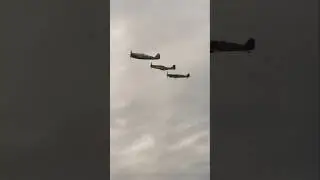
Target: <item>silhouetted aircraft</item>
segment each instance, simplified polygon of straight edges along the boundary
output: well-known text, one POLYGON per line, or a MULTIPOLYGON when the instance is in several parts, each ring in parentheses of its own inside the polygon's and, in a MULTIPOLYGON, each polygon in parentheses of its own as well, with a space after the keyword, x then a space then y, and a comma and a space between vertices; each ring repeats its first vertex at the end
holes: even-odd
POLYGON ((255 49, 255 39, 251 38, 246 42, 247 43, 241 44, 231 42, 221 41, 211 41, 210 44, 210 53, 218 52, 233 51, 244 51, 250 53, 251 50, 255 49))
POLYGON ((132 58, 144 60, 156 60, 160 59, 160 55, 158 52, 155 56, 151 56, 143 53, 133 53, 131 50, 130 53, 130 57, 132 58))
POLYGON ((153 65, 151 62, 150 66, 151 68, 158 69, 163 71, 168 70, 175 70, 176 68, 175 64, 174 66, 173 64, 171 67, 167 67, 162 65, 153 65))
POLYGON ((190 74, 189 73, 185 75, 179 74, 169 74, 167 71, 167 77, 172 78, 189 78, 190 76, 190 74))

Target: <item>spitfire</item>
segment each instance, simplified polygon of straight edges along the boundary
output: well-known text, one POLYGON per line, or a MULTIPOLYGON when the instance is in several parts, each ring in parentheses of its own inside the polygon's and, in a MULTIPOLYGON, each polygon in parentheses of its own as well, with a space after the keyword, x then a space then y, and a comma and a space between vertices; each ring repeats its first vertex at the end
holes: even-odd
MULTIPOLYGON (((246 42, 242 44, 233 42, 221 41, 211 40, 210 43, 210 54, 212 54, 220 52, 244 52, 251 53, 255 48, 255 39, 253 38, 249 38, 246 42)), ((213 58, 213 63, 214 65, 215 61, 213 58)))
POLYGON ((186 74, 187 75, 179 74, 169 74, 167 71, 167 77, 172 78, 189 78, 190 77, 190 73, 186 74))
POLYGON ((251 53, 250 52, 255 49, 255 39, 251 38, 248 41, 243 44, 236 43, 232 42, 220 41, 211 41, 210 44, 210 53, 218 52, 222 52, 239 51, 251 53))
POLYGON ((133 58, 143 60, 159 60, 160 58, 160 53, 158 53, 154 56, 149 55, 142 53, 133 53, 131 50, 130 53, 130 57, 133 58))
POLYGON ((172 65, 171 67, 167 67, 163 65, 153 65, 151 62, 150 67, 154 69, 158 69, 163 71, 170 70, 175 70, 176 69, 176 65, 172 65))

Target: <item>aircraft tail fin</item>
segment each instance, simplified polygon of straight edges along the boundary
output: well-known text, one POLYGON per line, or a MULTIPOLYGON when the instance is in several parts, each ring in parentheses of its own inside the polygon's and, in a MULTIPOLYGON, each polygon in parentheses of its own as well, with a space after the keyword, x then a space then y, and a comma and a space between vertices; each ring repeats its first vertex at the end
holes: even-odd
POLYGON ((172 68, 174 71, 176 69, 176 65, 173 65, 172 68))
POLYGON ((186 76, 188 79, 190 77, 190 73, 189 72, 186 76))
POLYGON ((255 39, 254 38, 250 38, 245 44, 245 47, 249 50, 253 50, 255 47, 255 39))
POLYGON ((155 55, 155 59, 160 59, 160 53, 158 53, 155 55))

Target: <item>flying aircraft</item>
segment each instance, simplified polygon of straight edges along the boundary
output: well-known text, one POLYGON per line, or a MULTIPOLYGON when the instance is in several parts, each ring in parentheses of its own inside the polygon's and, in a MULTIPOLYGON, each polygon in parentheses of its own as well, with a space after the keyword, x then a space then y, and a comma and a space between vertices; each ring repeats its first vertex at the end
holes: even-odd
POLYGON ((160 53, 158 53, 154 56, 152 56, 142 53, 133 53, 131 50, 130 53, 130 57, 132 58, 144 60, 159 60, 160 58, 160 53))
POLYGON ((173 64, 171 67, 167 67, 162 65, 153 65, 151 62, 150 66, 151 68, 158 69, 163 71, 168 70, 175 70, 176 68, 175 64, 174 66, 173 64))
POLYGON ((179 74, 169 74, 167 71, 167 77, 172 78, 189 78, 190 76, 190 74, 189 73, 185 75, 179 74))
POLYGON ((218 52, 235 51, 242 51, 250 53, 250 51, 255 49, 255 39, 253 38, 249 38, 246 43, 242 44, 230 42, 222 41, 211 41, 210 44, 210 53, 218 52))

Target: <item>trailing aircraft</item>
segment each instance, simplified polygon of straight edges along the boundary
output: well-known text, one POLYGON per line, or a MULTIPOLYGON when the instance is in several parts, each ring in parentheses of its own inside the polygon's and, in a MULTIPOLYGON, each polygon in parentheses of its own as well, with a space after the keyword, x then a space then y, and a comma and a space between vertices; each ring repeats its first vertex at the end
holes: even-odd
POLYGON ((158 69, 163 71, 168 70, 175 70, 176 68, 175 64, 174 66, 173 64, 171 67, 167 67, 162 65, 153 65, 151 62, 150 66, 151 68, 158 69))
POLYGON ((179 74, 169 74, 167 71, 167 77, 172 78, 189 78, 190 76, 190 74, 189 73, 185 75, 179 74))
POLYGON ((160 53, 158 53, 154 56, 149 55, 142 53, 133 53, 131 50, 130 53, 130 57, 132 58, 144 60, 159 60, 160 58, 160 53))
POLYGON ((255 49, 255 39, 253 38, 249 38, 246 43, 242 44, 230 42, 222 41, 211 41, 210 44, 210 53, 219 52, 225 52, 238 51, 242 51, 250 53, 250 51, 255 49))

